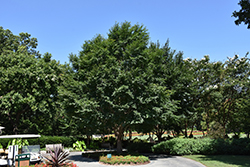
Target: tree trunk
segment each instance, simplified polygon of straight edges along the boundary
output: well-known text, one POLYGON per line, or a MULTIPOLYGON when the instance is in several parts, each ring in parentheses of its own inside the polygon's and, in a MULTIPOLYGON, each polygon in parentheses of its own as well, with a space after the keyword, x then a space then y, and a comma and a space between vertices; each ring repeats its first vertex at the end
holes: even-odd
POLYGON ((223 134, 224 132, 223 137, 224 139, 226 136, 226 124, 224 122, 223 127, 223 134))
POLYGON ((206 120, 207 130, 207 134, 209 134, 209 122, 210 121, 206 120))
POLYGON ((122 136, 120 133, 117 137, 117 151, 118 153, 122 153, 122 136))
POLYGON ((187 122, 186 120, 185 127, 185 137, 187 138, 188 137, 187 132, 187 122))
POLYGON ((191 138, 193 137, 193 133, 192 135, 194 126, 195 122, 194 124, 193 122, 191 131, 189 137, 190 138, 191 138))
POLYGON ((117 151, 118 153, 122 153, 122 139, 124 134, 122 133, 124 133, 124 129, 123 129, 122 125, 118 125, 120 126, 116 126, 116 128, 114 130, 117 140, 117 151))
POLYGON ((129 129, 129 141, 131 141, 132 137, 132 131, 133 130, 129 129))
POLYGON ((158 139, 158 142, 161 142, 161 134, 157 133, 156 135, 158 139))
POLYGON ((172 136, 175 137, 175 133, 174 132, 176 131, 170 131, 172 132, 172 136))
POLYGON ((90 143, 90 135, 87 135, 87 145, 91 144, 90 143))
POLYGON ((158 140, 158 142, 161 142, 162 136, 164 132, 164 130, 162 130, 159 126, 158 124, 155 129, 156 129, 155 135, 157 136, 158 140))

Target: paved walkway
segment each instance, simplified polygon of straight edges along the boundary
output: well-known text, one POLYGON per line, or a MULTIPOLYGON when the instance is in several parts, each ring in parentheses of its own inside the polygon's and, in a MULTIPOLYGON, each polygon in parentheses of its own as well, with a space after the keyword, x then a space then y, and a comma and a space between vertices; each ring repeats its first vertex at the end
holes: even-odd
MULTIPOLYGON (((205 166, 198 162, 194 161, 193 160, 177 156, 158 155, 149 155, 150 161, 152 161, 148 164, 144 165, 136 165, 136 167, 178 167, 205 167, 205 166)), ((81 156, 81 152, 71 152, 70 155, 70 160, 76 164, 77 164, 78 167, 87 167, 85 166, 92 167, 103 167, 108 166, 110 167, 110 165, 105 165, 101 164, 97 161, 87 158, 81 156)), ((126 165, 129 166, 131 165, 126 165)))

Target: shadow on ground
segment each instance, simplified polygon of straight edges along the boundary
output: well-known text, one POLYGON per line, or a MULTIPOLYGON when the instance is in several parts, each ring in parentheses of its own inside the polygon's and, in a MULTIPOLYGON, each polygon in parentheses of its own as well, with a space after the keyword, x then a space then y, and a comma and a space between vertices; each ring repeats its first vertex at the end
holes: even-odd
MULTIPOLYGON (((69 159, 69 160, 76 161, 91 162, 98 162, 98 160, 85 157, 82 156, 81 153, 71 153, 69 159)), ((155 154, 150 153, 146 154, 141 154, 149 158, 151 162, 151 160, 163 159, 168 158, 173 158, 172 156, 163 154, 155 154)))
POLYGON ((69 156, 69 160, 76 161, 91 162, 98 162, 98 160, 95 160, 90 158, 82 157, 83 156, 79 153, 80 154, 74 154, 69 156))
POLYGON ((146 154, 141 154, 147 157, 151 160, 154 160, 168 158, 172 158, 172 156, 164 154, 155 154, 150 153, 146 154))

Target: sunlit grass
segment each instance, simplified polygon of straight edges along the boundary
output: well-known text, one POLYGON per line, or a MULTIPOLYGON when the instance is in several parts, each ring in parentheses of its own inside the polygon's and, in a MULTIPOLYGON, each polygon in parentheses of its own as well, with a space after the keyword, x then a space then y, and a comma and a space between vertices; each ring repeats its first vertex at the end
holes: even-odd
POLYGON ((246 156, 232 155, 187 155, 183 157, 192 159, 201 163, 207 166, 208 167, 250 167, 250 156, 246 156))

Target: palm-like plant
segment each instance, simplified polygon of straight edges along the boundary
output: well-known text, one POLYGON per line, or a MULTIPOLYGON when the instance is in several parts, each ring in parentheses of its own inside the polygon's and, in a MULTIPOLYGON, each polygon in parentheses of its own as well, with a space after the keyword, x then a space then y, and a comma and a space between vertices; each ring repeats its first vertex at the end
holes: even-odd
POLYGON ((65 165, 67 160, 69 156, 69 151, 63 151, 61 147, 53 147, 53 152, 50 148, 49 151, 49 155, 43 155, 47 162, 47 165, 54 167, 57 167, 65 165))

